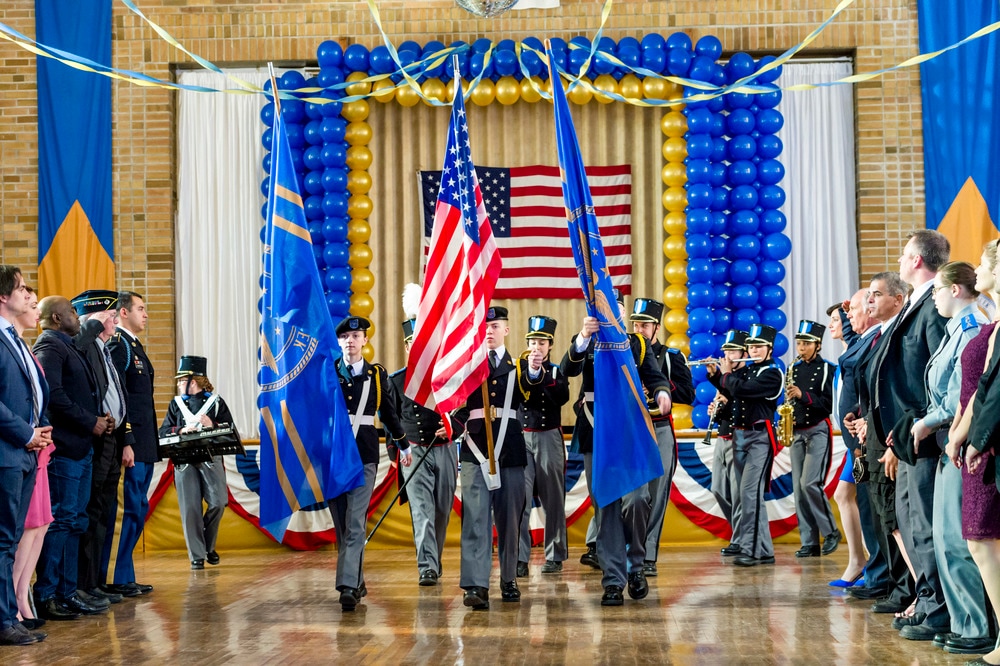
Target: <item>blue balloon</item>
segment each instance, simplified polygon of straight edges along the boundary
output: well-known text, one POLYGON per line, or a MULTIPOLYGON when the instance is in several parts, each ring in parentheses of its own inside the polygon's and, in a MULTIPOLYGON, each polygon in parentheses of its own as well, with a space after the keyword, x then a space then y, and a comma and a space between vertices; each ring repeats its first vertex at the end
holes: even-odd
POLYGON ((742 284, 751 284, 757 279, 758 273, 758 268, 757 263, 750 259, 742 258, 732 262, 729 273, 731 282, 735 285, 742 284))
POLYGON ((733 92, 724 96, 726 106, 730 109, 747 109, 753 105, 754 97, 747 93, 733 92))
POLYGON ((710 134, 713 124, 713 113, 704 108, 687 111, 687 116, 688 130, 691 134, 710 134))
POLYGON ((689 183, 686 188, 687 190, 687 200, 690 207, 695 208, 706 208, 711 206, 713 195, 713 188, 707 184, 697 183, 693 184, 689 183))
POLYGON ((725 108, 725 103, 723 97, 715 97, 707 101, 707 107, 714 113, 718 113, 722 112, 725 108))
POLYGON ((688 288, 688 302, 692 310, 699 308, 705 308, 710 307, 714 299, 714 290, 712 285, 707 283, 693 283, 688 288))
POLYGON ((331 143, 324 145, 321 151, 321 160, 324 166, 329 167, 340 167, 344 166, 346 159, 346 149, 343 143, 331 143))
POLYGON ((578 35, 571 38, 570 44, 582 47, 583 50, 590 51, 592 44, 589 38, 581 35, 578 35))
POLYGON ((705 258, 710 256, 712 246, 710 237, 703 234, 690 234, 686 240, 686 250, 689 258, 705 258))
MULTIPOLYGON (((707 187, 711 187, 712 164, 709 160, 701 159, 689 159, 686 168, 688 184, 706 184, 707 187)), ((689 205, 695 205, 691 203, 689 196, 689 205)))
POLYGON ((776 184, 782 180, 785 174, 785 169, 781 163, 773 159, 762 160, 757 169, 761 183, 765 185, 772 185, 776 184))
POLYGON ((734 308, 751 308, 757 305, 759 296, 758 291, 752 284, 742 284, 734 287, 732 291, 732 303, 734 308))
POLYGON ((346 217, 348 213, 349 203, 349 196, 346 192, 340 191, 328 191, 322 199, 322 209, 325 217, 346 217))
POLYGON ((779 210, 770 209, 763 212, 760 218, 761 222, 761 226, 760 230, 765 234, 777 233, 785 230, 787 222, 785 215, 779 210))
POLYGON ((722 53, 722 43, 716 36, 708 35, 699 39, 695 46, 695 52, 700 56, 707 57, 714 61, 720 57, 722 53))
POLYGON ((754 324, 760 323, 759 319, 759 315, 755 310, 748 308, 743 309, 738 309, 734 312, 732 325, 734 329, 746 331, 754 324))
POLYGON ((492 70, 492 62, 488 64, 485 61, 483 52, 474 52, 469 60, 469 78, 475 78, 483 74, 484 78, 490 78, 490 74, 492 70))
POLYGON ((683 91, 683 96, 685 100, 686 109, 708 108, 708 103, 705 101, 695 101, 688 99, 702 93, 693 88, 685 87, 683 91))
POLYGON ((708 209, 689 208, 686 215, 687 221, 687 231, 691 234, 706 234, 710 232, 712 223, 712 218, 711 213, 708 209))
POLYGON ((778 209, 785 203, 785 192, 780 186, 774 185, 763 185, 759 191, 759 197, 760 205, 765 209, 778 209))
POLYGON ((734 211, 741 210, 751 210, 757 205, 758 197, 758 193, 756 189, 749 185, 740 185, 732 189, 730 196, 730 202, 734 211))
POLYGON ((728 228, 730 235, 737 236, 751 234, 755 234, 759 228, 760 222, 758 215, 751 210, 740 210, 735 212, 730 216, 728 228))
POLYGON ((299 181, 300 188, 303 184, 301 175, 304 171, 303 150, 296 148, 292 148, 290 152, 294 173, 300 174, 299 181))
POLYGON ((724 85, 726 80, 724 68, 716 62, 713 67, 711 82, 715 85, 720 87, 724 85))
POLYGON ((651 33, 644 36, 641 41, 641 46, 643 49, 654 48, 664 49, 666 42, 662 35, 654 33, 651 33))
POLYGON ((624 65, 624 71, 627 72, 631 71, 641 66, 642 54, 641 50, 638 47, 634 48, 622 48, 620 45, 617 54, 618 59, 621 60, 624 65))
MULTIPOLYGON (((782 72, 782 67, 780 66, 772 70, 758 75, 757 78, 758 82, 762 84, 772 83, 779 78, 782 72)), ((765 55, 757 63, 756 71, 759 72, 762 68, 777 59, 776 57, 771 55, 765 55)))
POLYGON ((694 308, 688 315, 688 322, 690 330, 696 333, 711 332, 715 323, 715 318, 711 310, 708 307, 694 308))
POLYGON ((675 76, 686 76, 691 65, 692 59, 691 53, 687 49, 679 48, 670 48, 667 53, 667 61, 666 65, 669 73, 675 76))
POLYGON ((271 168, 271 163, 272 161, 270 152, 265 154, 262 160, 262 168, 265 173, 270 174, 271 168))
POLYGON ((711 382, 706 381, 698 383, 695 389, 697 403, 707 404, 713 401, 717 391, 714 385, 711 382))
POLYGON ((569 72, 574 75, 578 73, 582 76, 587 74, 589 71, 589 67, 586 71, 582 69, 589 56, 589 51, 582 48, 580 48, 569 51, 569 72))
POLYGON ((750 135, 738 135, 732 137, 727 144, 727 151, 730 161, 743 160, 749 160, 756 154, 756 142, 750 135))
POLYGON ((750 134, 754 130, 755 124, 755 116, 746 109, 736 109, 731 112, 727 118, 727 127, 731 136, 750 134))
POLYGON ((295 70, 290 70, 285 72, 284 72, 278 80, 279 90, 286 91, 296 90, 304 86, 305 82, 305 78, 303 74, 295 70))
POLYGON ((765 285, 759 288, 759 302, 765 309, 773 309, 778 308, 783 305, 786 299, 786 294, 784 289, 777 285, 765 285))
POLYGON ((759 279, 763 285, 775 285, 780 283, 784 280, 785 274, 785 268, 779 261, 771 260, 760 261, 758 272, 759 279))
POLYGON ((789 346, 789 342, 786 336, 779 332, 776 336, 774 344, 774 356, 779 357, 787 353, 789 346))
POLYGON ((685 32, 674 32, 667 38, 666 43, 667 48, 673 49, 674 48, 680 48, 688 51, 692 51, 692 40, 685 32))
POLYGON ((324 252, 324 258, 328 266, 333 267, 344 267, 348 265, 349 252, 347 243, 331 243, 326 246, 330 250, 324 252))
POLYGON ((325 242, 323 231, 323 223, 319 221, 309 221, 307 224, 313 244, 322 246, 325 242))
POLYGON ((368 72, 369 56, 368 49, 363 45, 355 43, 347 47, 343 57, 344 65, 349 71, 354 72, 359 71, 364 72, 368 72))
POLYGON ((306 192, 311 195, 323 194, 322 174, 318 171, 311 171, 304 177, 304 183, 306 192))
POLYGON ((521 56, 521 61, 527 71, 529 76, 538 76, 541 72, 543 68, 543 64, 540 58, 534 53, 523 49, 521 56))
POLYGON ((727 140, 721 136, 713 137, 713 147, 711 157, 712 162, 722 163, 725 159, 727 154, 727 140))
POLYGON ((320 44, 317 50, 317 59, 320 67, 340 67, 343 63, 344 51, 337 41, 327 40, 320 44))
POLYGON ((713 332, 719 334, 724 334, 731 328, 732 320, 732 313, 729 309, 723 308, 718 308, 714 310, 715 318, 715 324, 713 327, 713 332))
POLYGON ((691 259, 687 262, 686 273, 689 282, 694 283, 707 283, 712 281, 712 262, 708 259, 691 259))
POLYGON ((760 131, 762 135, 771 134, 775 134, 783 127, 784 121, 783 117, 780 112, 774 109, 763 109, 756 115, 756 128, 760 131))
POLYGON ((319 127, 320 135, 324 143, 340 143, 344 141, 346 127, 346 123, 343 118, 335 117, 324 118, 319 127))
MULTIPOLYGON (((328 89, 344 81, 344 75, 340 69, 322 68, 317 77, 317 86, 323 88, 328 89)), ((326 92, 332 93, 332 98, 336 98, 343 94, 339 91, 330 90, 326 92)))
POLYGON ((323 237, 327 243, 345 243, 347 240, 347 219, 339 217, 325 217, 322 227, 322 233, 323 237))
MULTIPOLYGON (((784 312, 779 309, 773 308, 765 308, 761 313, 761 323, 765 324, 774 328, 779 331, 783 329, 787 323, 787 318, 784 312)), ((764 288, 773 289, 781 289, 772 285, 764 288)))
MULTIPOLYGON (((339 117, 342 109, 342 103, 332 101, 321 105, 320 110, 324 118, 335 117, 339 117)), ((321 97, 329 99, 334 99, 338 97, 338 93, 331 91, 323 91, 320 95, 321 97)))
POLYGON ((732 83, 736 81, 753 75, 755 71, 755 63, 752 57, 746 53, 740 52, 732 55, 726 65, 727 83, 732 83))
POLYGON ((725 258, 728 245, 726 239, 720 236, 712 237, 711 243, 712 245, 710 255, 713 258, 725 258))
POLYGON ((288 127, 299 123, 305 119, 305 104, 298 100, 283 100, 281 110, 282 116, 288 127))
MULTIPOLYGON (((417 68, 408 67, 419 59, 419 51, 408 50, 398 53, 399 62, 403 69, 416 77, 418 81, 422 81, 424 77, 417 75, 417 68)), ((397 82, 401 79, 401 75, 395 75, 391 78, 397 82)))
POLYGON ((320 133, 320 121, 314 120, 307 123, 303 131, 305 142, 311 146, 314 146, 322 144, 324 140, 320 133))
POLYGON ((725 233, 728 225, 727 216, 723 211, 712 211, 712 222, 711 233, 714 235, 721 235, 725 233))
POLYGON ((721 258, 712 260, 712 281, 715 286, 722 285, 728 282, 729 278, 730 262, 726 259, 721 258))
POLYGON ((714 287, 714 298, 712 306, 716 309, 716 313, 721 308, 729 307, 730 303, 730 297, 731 289, 728 285, 722 284, 716 284, 714 287))
POLYGON ((269 126, 262 134, 261 141, 265 149, 269 151, 271 150, 271 146, 273 139, 273 131, 269 126))
POLYGON ((730 191, 724 187, 717 187, 713 189, 713 196, 711 204, 711 209, 716 212, 726 211, 730 205, 730 191))
POLYGON ((789 238, 781 233, 776 233, 765 236, 762 249, 762 256, 767 259, 778 261, 785 259, 791 253, 791 242, 789 238))
POLYGON ((328 308, 333 321, 338 322, 348 315, 350 305, 350 301, 346 292, 335 292, 331 291, 326 294, 326 299, 328 308))
POLYGON ((712 113, 712 118, 711 125, 708 132, 715 138, 722 137, 726 134, 726 126, 725 117, 720 113, 712 113))
POLYGON ((771 92, 757 94, 754 101, 758 108, 759 109, 773 109, 777 107, 782 98, 782 91, 775 89, 771 92))
POLYGON ((692 424, 696 429, 701 430, 707 429, 711 418, 708 412, 708 404, 697 404, 692 408, 691 415, 692 424))
POLYGON ((342 292, 346 293, 350 288, 351 284, 351 273, 349 268, 339 267, 334 267, 328 271, 324 281, 326 288, 333 292, 342 292))
POLYGON ((309 220, 323 219, 322 201, 322 197, 314 195, 306 198, 303 204, 306 217, 309 220))
MULTIPOLYGON (((321 278, 323 277, 325 266, 325 262, 323 256, 325 245, 314 243, 312 246, 313 256, 318 269, 320 270, 321 278)), ((263 282, 263 276, 262 274, 260 282, 263 282)))
MULTIPOLYGON (((615 65, 604 56, 614 56, 614 47, 606 48, 602 45, 594 55, 594 58, 592 63, 595 73, 599 75, 612 73, 615 69, 615 65)), ((602 43, 608 38, 602 38, 602 43)))
POLYGON ((692 159, 707 159, 711 157, 713 148, 712 137, 708 134, 688 134, 687 147, 688 157, 692 159))
POLYGON ((519 69, 517 56, 513 51, 507 50, 501 50, 494 53, 493 59, 494 61, 494 68, 497 74, 501 76, 511 76, 519 69))
POLYGON ((706 332, 700 332, 691 336, 689 344, 692 358, 705 358, 713 355, 715 351, 715 337, 712 333, 706 332))
POLYGON ((711 169, 710 183, 715 187, 720 187, 726 184, 727 180, 727 166, 720 161, 718 162, 712 162, 711 169))
POLYGON ((397 48, 397 53, 411 52, 418 56, 419 56, 422 50, 420 44, 413 40, 405 40, 397 48))
POLYGON ((688 78, 699 81, 708 82, 712 79, 714 72, 715 64, 713 59, 699 55, 692 60, 688 73, 688 78))
POLYGON ((734 186, 741 185, 748 185, 754 182, 757 176, 757 167, 751 162, 747 160, 737 160, 729 165, 728 170, 728 180, 729 184, 734 186))
MULTIPOLYGON (((487 38, 479 38, 473 42, 471 48, 474 53, 484 53, 489 49, 492 44, 491 40, 487 38)), ((559 39, 560 45, 559 43, 558 48, 566 49, 566 44, 564 40, 559 39)), ((553 48, 557 48, 556 40, 552 40, 553 44, 553 48)))
MULTIPOLYGON (((321 181, 325 192, 338 193, 345 192, 347 188, 347 174, 344 168, 327 168, 322 173, 321 181)), ((333 213, 326 213, 329 215, 333 213)))
POLYGON ((262 122, 269 127, 273 125, 274 113, 274 106, 273 102, 267 102, 262 108, 260 114, 260 118, 262 122))
POLYGON ((780 138, 775 135, 762 135, 757 142, 757 154, 764 159, 773 159, 778 157, 781 153, 783 149, 783 144, 780 138))
POLYGON ((385 45, 379 45, 371 50, 369 57, 369 62, 371 70, 375 73, 382 74, 389 73, 397 69, 395 62, 394 62, 388 49, 385 45))
POLYGON ((728 256, 740 259, 752 259, 757 257, 760 252, 760 243, 754 235, 749 234, 734 237, 729 241, 728 250, 728 256))
POLYGON ((641 60, 643 68, 650 70, 658 74, 663 72, 667 64, 665 51, 661 48, 653 47, 643 49, 641 60))
MULTIPOLYGON (((615 51, 619 52, 625 49, 633 49, 637 50, 641 49, 641 44, 635 37, 627 36, 620 39, 615 47, 615 51)), ((529 37, 524 40, 526 44, 529 39, 538 39, 529 37)))
POLYGON ((704 366, 694 366, 690 368, 692 376, 693 381, 694 385, 707 380, 707 374, 706 370, 704 366))
MULTIPOLYGON (((464 51, 457 54, 458 58, 459 74, 460 78, 468 78, 469 68, 469 63, 470 51, 464 51)), ((454 63, 453 58, 449 57, 444 64, 444 78, 449 81, 455 78, 454 63)), ((455 42, 451 46, 452 48, 464 46, 464 42, 460 40, 455 42)))

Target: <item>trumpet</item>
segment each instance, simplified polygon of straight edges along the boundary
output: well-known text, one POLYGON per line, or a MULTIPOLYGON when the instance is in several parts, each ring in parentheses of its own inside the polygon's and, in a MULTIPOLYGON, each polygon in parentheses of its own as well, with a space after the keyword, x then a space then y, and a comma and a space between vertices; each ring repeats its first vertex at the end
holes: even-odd
MULTIPOLYGON (((687 365, 690 367, 692 366, 709 365, 719 365, 725 359, 719 358, 711 357, 709 358, 701 359, 693 361, 688 361, 687 365)), ((730 361, 733 363, 746 363, 752 361, 752 359, 748 357, 745 358, 737 359, 730 361)))

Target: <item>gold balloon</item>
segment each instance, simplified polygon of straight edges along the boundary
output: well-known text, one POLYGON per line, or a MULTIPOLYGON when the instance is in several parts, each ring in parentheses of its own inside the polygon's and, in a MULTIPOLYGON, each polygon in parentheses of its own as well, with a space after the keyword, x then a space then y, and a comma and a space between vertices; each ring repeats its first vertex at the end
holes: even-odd
POLYGON ((353 122, 347 125, 345 133, 345 140, 350 145, 367 145, 370 141, 372 137, 372 128, 367 122, 353 122))
MULTIPOLYGON (((664 317, 664 326, 671 334, 681 334, 686 332, 688 326, 686 313, 682 310, 669 310, 664 317)), ((671 344, 670 346, 676 346, 671 344)))
POLYGON ((373 202, 368 196, 362 194, 349 197, 348 216, 353 219, 364 218, 368 218, 371 214, 373 207, 373 202))
POLYGON ((353 170, 348 173, 347 189, 352 194, 366 194, 370 191, 372 184, 371 176, 367 171, 353 170))
POLYGON ((372 152, 365 146, 350 146, 346 153, 346 163, 350 169, 357 170, 367 170, 372 161, 372 152))
POLYGON ((662 153, 667 162, 683 162, 687 155, 686 142, 684 138, 678 137, 673 137, 667 139, 664 143, 662 149, 662 153))
POLYGON ((517 102, 520 97, 521 90, 520 85, 513 76, 504 76, 497 81, 495 86, 496 94, 496 100, 504 105, 511 105, 517 102))
MULTIPOLYGON (((544 81, 543 88, 546 93, 551 97, 553 88, 552 87, 552 81, 551 77, 544 81)), ((564 83, 563 86, 564 92, 566 87, 564 83)))
POLYGON ((623 96, 629 99, 638 99, 642 97, 642 81, 637 78, 634 74, 629 73, 623 76, 619 84, 620 91, 623 96))
MULTIPOLYGON (((594 80, 594 86, 600 91, 604 93, 613 93, 617 94, 619 92, 618 83, 611 74, 601 74, 594 80)), ((616 101, 608 95, 598 94, 596 98, 598 102, 606 104, 616 101)))
POLYGON ((395 94, 395 98, 399 104, 405 107, 412 107, 420 101, 420 95, 413 88, 408 85, 404 85, 396 89, 395 94))
POLYGON ((671 100, 678 100, 683 98, 683 87, 675 82, 669 81, 665 81, 665 94, 664 99, 671 100))
MULTIPOLYGON (((456 82, 459 80, 454 78, 447 84, 447 101, 450 102, 454 101, 456 82)), ((461 80, 463 92, 468 92, 468 82, 464 80, 461 80)))
POLYGON ((681 162, 667 162, 663 167, 661 171, 661 178, 663 183, 669 187, 682 187, 687 183, 686 170, 686 166, 681 162))
POLYGON ((568 93, 568 97, 570 101, 578 105, 584 105, 590 102, 594 95, 582 85, 579 84, 568 93))
POLYGON ((367 243, 371 235, 371 228, 369 222, 364 219, 351 219, 348 224, 348 229, 347 238, 350 243, 355 244, 360 244, 367 243))
POLYGON ((669 235, 678 235, 683 236, 686 230, 686 213, 678 211, 676 212, 668 212, 663 221, 663 227, 665 232, 669 235))
POLYGON ((665 114, 661 119, 661 129, 667 137, 683 137, 688 130, 687 119, 682 113, 676 111, 672 111, 665 114))
POLYGON ((358 316, 369 317, 374 308, 373 300, 369 294, 365 293, 353 293, 350 298, 350 311, 352 315, 358 316))
POLYGON ((374 358, 375 353, 373 347, 370 343, 366 343, 362 348, 361 352, 364 359, 370 363, 372 363, 374 358))
POLYGON ((642 82, 644 97, 648 99, 666 99, 667 87, 667 82, 662 79, 651 77, 646 77, 642 82))
MULTIPOLYGON (((673 407, 672 412, 675 428, 685 430, 692 429, 693 425, 691 418, 692 407, 688 405, 677 404, 673 407)), ((687 356, 687 351, 682 350, 686 354, 687 356)))
POLYGON ((490 104, 494 101, 496 95, 496 91, 494 83, 487 79, 481 79, 477 86, 472 91, 471 96, 472 102, 478 106, 486 106, 490 104))
MULTIPOLYGON (((685 355, 689 355, 689 339, 685 333, 674 333, 667 338, 666 345, 669 347, 679 349, 685 353, 685 355)), ((686 326, 686 316, 683 315, 685 313, 678 313, 683 316, 683 324, 686 326)))
MULTIPOLYGON (((429 99, 437 100, 443 102, 447 100, 447 90, 445 84, 439 79, 427 79, 421 86, 424 96, 429 99)), ((428 106, 433 106, 426 98, 424 101, 428 106)))
POLYGON ((664 269, 664 277, 669 284, 685 284, 687 280, 686 272, 687 262, 683 260, 674 260, 667 263, 664 269))
POLYGON ((370 109, 367 101, 363 100, 356 101, 347 103, 343 105, 341 115, 350 122, 359 122, 364 120, 368 117, 370 109))
POLYGON ((348 263, 351 268, 366 268, 370 265, 372 258, 372 253, 371 249, 367 244, 359 243, 352 243, 349 248, 349 256, 348 263))
POLYGON ((544 84, 540 78, 536 76, 530 79, 526 78, 520 82, 520 98, 524 101, 530 103, 536 103, 542 98, 538 90, 532 86, 532 83, 539 88, 544 89, 544 84))
POLYGON ((678 311, 684 314, 684 309, 687 304, 687 289, 686 285, 671 284, 663 291, 663 301, 667 307, 673 310, 678 311))
POLYGON ((682 212, 687 206, 686 190, 682 187, 671 187, 664 190, 662 197, 662 201, 664 208, 671 212, 682 212))
POLYGON ((386 78, 376 81, 372 87, 373 92, 372 95, 376 100, 382 103, 387 103, 394 99, 395 95, 394 84, 391 79, 386 78))
MULTIPOLYGON (((352 293, 369 293, 374 285, 374 275, 368 268, 356 268, 351 271, 352 282, 351 287, 352 293)), ((369 329, 368 337, 373 337, 373 332, 369 329)))
POLYGON ((357 71, 351 73, 346 80, 348 82, 356 82, 346 86, 345 91, 348 96, 363 96, 368 94, 371 90, 371 83, 363 83, 359 82, 368 77, 366 72, 357 71))
POLYGON ((672 260, 687 259, 685 237, 682 235, 673 235, 668 237, 664 240, 663 247, 664 256, 672 260))

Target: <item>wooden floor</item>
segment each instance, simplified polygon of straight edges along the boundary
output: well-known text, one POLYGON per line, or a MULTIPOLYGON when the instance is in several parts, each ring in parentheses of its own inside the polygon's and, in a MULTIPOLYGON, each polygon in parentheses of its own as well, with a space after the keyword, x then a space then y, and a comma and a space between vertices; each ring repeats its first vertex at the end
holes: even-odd
POLYGON ((840 574, 847 553, 796 561, 793 546, 778 546, 777 565, 740 570, 723 561, 716 546, 665 549, 648 598, 638 602, 627 599, 623 608, 601 608, 600 573, 578 564, 580 549, 573 549, 562 574, 541 575, 543 552, 535 549, 529 579, 521 579, 522 601, 518 604, 500 603, 495 566, 490 610, 473 612, 462 606, 457 549, 447 553, 442 581, 438 587, 419 587, 412 550, 371 550, 365 559, 369 594, 355 612, 342 614, 334 588, 335 552, 221 552, 221 565, 191 572, 184 553, 162 553, 135 560, 140 581, 157 587, 151 595, 113 605, 111 613, 70 622, 48 622, 46 642, 21 648, 0 647, 1 664, 291 664, 593 664, 961 664, 972 657, 949 655, 929 644, 903 640, 889 627, 891 616, 870 614, 868 602, 852 601, 826 584, 840 574))

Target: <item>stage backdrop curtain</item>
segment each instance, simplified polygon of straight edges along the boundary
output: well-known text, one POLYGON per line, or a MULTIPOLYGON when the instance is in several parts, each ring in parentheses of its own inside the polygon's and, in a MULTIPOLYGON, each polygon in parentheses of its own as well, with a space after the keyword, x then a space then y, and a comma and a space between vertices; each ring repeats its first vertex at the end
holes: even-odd
MULTIPOLYGON (((789 220, 786 232, 792 242, 792 252, 785 262, 786 275, 782 285, 787 294, 785 309, 788 320, 784 333, 789 339, 791 351, 783 357, 786 362, 795 357, 793 336, 799 320, 804 318, 827 324, 826 307, 851 297, 859 287, 856 208, 855 144, 853 86, 839 85, 798 92, 786 92, 778 108, 784 116, 784 126, 778 134, 785 147, 779 159, 787 170, 781 185, 786 191, 786 203, 781 209, 789 220)), ((778 84, 782 87, 803 83, 817 83, 840 79, 853 73, 852 62, 818 62, 785 65, 778 84)), ((835 361, 840 349, 827 337, 826 358, 835 361)))

